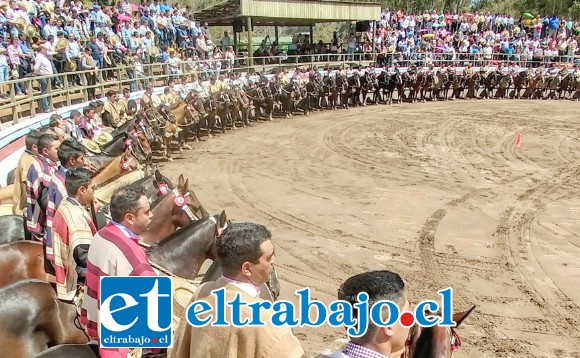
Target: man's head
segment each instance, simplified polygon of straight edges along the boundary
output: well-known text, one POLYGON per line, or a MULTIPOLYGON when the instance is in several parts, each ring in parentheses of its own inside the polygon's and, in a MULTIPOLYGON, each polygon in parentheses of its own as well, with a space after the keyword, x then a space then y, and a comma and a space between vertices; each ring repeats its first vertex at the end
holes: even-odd
POLYGON ((43 133, 37 130, 33 130, 26 135, 25 139, 25 143, 26 149, 32 152, 37 155, 38 153, 38 145, 37 147, 39 137, 43 134, 43 133))
POLYGON ((94 185, 91 184, 92 174, 88 169, 81 167, 69 169, 66 174, 65 185, 68 195, 78 200, 81 205, 88 207, 94 199, 94 185))
POLYGON ((54 162, 58 162, 58 150, 60 143, 57 136, 53 134, 47 133, 41 135, 38 139, 37 147, 38 149, 38 153, 44 157, 54 162))
MULTIPOLYGON (((381 271, 372 271, 353 276, 346 280, 341 286, 338 291, 338 299, 346 301, 353 305, 358 302, 357 295, 362 292, 366 292, 369 296, 368 303, 369 310, 375 302, 386 300, 391 301, 397 304, 401 312, 409 310, 409 304, 404 289, 404 283, 402 279, 398 274, 385 270, 381 271)), ((378 327, 369 321, 368 330, 364 336, 357 338, 350 338, 353 342, 365 346, 383 354, 388 355, 403 348, 408 334, 409 328, 402 327, 398 322, 390 327, 378 327)), ((384 322, 388 319, 384 310, 382 315, 384 322)), ((355 318, 358 312, 353 312, 355 318)))
POLYGON ((242 281, 251 283, 258 287, 267 282, 272 271, 275 260, 274 246, 271 240, 271 232, 265 227, 261 225, 252 223, 236 223, 231 225, 217 241, 217 255, 225 276, 242 281))
POLYGON ((68 169, 73 168, 78 168, 84 166, 84 162, 85 148, 77 141, 73 139, 69 139, 62 142, 58 150, 57 154, 61 165, 68 169))
POLYGON ((125 226, 138 235, 142 234, 146 232, 151 221, 152 215, 149 202, 145 195, 145 190, 139 185, 129 185, 116 190, 111 197, 110 211, 112 220, 125 226))

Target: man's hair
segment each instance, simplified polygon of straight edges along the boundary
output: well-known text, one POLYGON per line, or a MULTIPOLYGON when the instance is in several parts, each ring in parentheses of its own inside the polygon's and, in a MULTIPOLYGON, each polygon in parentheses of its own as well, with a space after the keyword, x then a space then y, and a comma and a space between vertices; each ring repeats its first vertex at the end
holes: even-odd
POLYGON ((73 139, 69 139, 62 142, 58 149, 58 157, 61 164, 66 167, 70 158, 74 158, 75 159, 79 157, 85 153, 86 149, 77 141, 73 139))
POLYGON ((37 130, 33 130, 26 135, 25 142, 26 149, 31 150, 33 145, 38 143, 38 141, 39 137, 43 134, 41 132, 37 130))
MULTIPOLYGON (((353 305, 358 302, 357 295, 362 292, 366 292, 369 296, 368 303, 369 310, 378 301, 388 300, 396 303, 400 308, 405 304, 404 282, 400 276, 393 272, 385 270, 379 271, 371 271, 356 275, 349 278, 342 284, 338 291, 338 299, 349 302, 353 307, 353 317, 358 314, 353 305)), ((374 337, 378 327, 369 321, 368 329, 364 336, 360 338, 363 342, 370 342, 374 337)))
POLYGON ((43 149, 47 148, 55 141, 59 139, 53 134, 47 133, 46 134, 42 134, 38 139, 37 145, 38 149, 38 152, 41 153, 43 149))
POLYGON ((69 118, 72 119, 76 117, 81 115, 81 114, 78 110, 74 110, 70 112, 69 118))
POLYGON ((253 223, 235 223, 228 227, 222 236, 217 239, 217 256, 224 273, 233 275, 238 273, 241 269, 242 264, 245 262, 257 263, 262 254, 260 246, 263 242, 271 239, 271 233, 267 228, 262 225, 253 223))
POLYGON ((118 93, 116 92, 118 91, 112 90, 108 90, 106 94, 107 97, 110 97, 118 93))
POLYGON ((58 115, 54 114, 50 116, 49 123, 49 127, 56 127, 61 119, 62 119, 62 117, 58 115))
POLYGON ((112 194, 110 202, 110 212, 112 220, 119 223, 122 222, 127 213, 135 213, 140 207, 139 201, 142 195, 145 195, 145 189, 140 185, 131 184, 118 189, 112 194))
POLYGON ((92 173, 87 169, 82 167, 80 168, 72 168, 68 170, 66 174, 65 185, 66 191, 69 196, 75 196, 81 186, 86 188, 90 185, 92 177, 92 173))

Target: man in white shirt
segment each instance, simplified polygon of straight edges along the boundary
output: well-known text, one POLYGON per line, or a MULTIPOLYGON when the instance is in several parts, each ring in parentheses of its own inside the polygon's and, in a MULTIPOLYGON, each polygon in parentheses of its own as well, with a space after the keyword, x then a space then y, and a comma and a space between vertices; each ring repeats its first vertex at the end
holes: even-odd
MULTIPOLYGON (((43 44, 40 48, 40 50, 36 56, 34 62, 34 74, 38 76, 45 76, 53 74, 52 62, 47 58, 48 48, 47 44, 43 44)), ((41 100, 42 111, 45 113, 49 111, 49 99, 46 95, 48 91, 48 79, 43 78, 38 79, 40 86, 41 91, 41 95, 44 96, 41 100)))

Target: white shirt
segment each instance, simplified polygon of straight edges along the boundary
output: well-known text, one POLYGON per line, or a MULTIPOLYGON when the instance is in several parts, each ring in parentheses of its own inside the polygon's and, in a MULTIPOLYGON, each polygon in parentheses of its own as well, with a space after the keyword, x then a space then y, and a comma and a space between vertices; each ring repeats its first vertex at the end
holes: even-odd
POLYGON ((41 53, 38 53, 35 58, 34 70, 34 74, 37 75, 49 75, 53 74, 52 68, 52 64, 51 63, 45 55, 41 53))

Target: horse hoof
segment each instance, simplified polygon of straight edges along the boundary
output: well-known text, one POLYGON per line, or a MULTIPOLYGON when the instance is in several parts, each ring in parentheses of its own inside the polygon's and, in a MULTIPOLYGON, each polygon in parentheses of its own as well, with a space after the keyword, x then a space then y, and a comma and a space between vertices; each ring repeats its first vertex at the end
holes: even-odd
POLYGON ((182 146, 182 149, 191 150, 192 148, 187 144, 186 144, 182 146))
POLYGON ((169 157, 166 159, 170 162, 173 162, 175 160, 173 158, 169 157))

